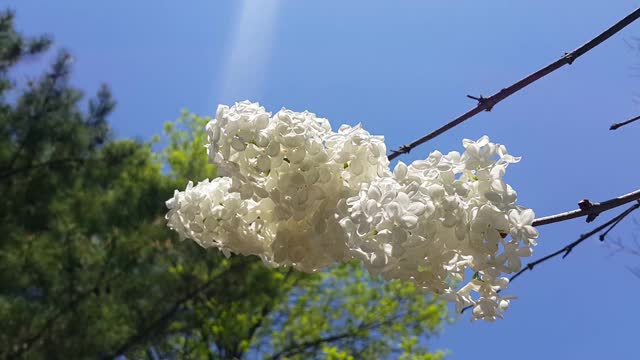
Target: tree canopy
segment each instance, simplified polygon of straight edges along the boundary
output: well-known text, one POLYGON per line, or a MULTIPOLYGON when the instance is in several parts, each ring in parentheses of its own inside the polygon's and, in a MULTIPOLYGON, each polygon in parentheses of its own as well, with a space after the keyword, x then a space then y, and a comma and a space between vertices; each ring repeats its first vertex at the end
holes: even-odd
POLYGON ((235 358, 295 359, 320 358, 338 359, 377 358, 431 359, 444 357, 444 352, 430 352, 426 341, 446 320, 446 307, 408 283, 372 278, 355 263, 340 264, 325 272, 306 275, 287 268, 269 269, 254 257, 225 257, 217 251, 202 249, 192 242, 182 242, 166 227, 164 202, 176 188, 183 188, 188 179, 215 178, 215 168, 207 163, 203 127, 208 119, 184 111, 177 121, 166 124, 163 135, 146 142, 114 137, 107 121, 116 104, 107 86, 103 86, 85 105, 82 92, 69 84, 72 57, 62 51, 44 74, 23 83, 12 71, 16 65, 47 52, 52 42, 47 37, 29 38, 14 30, 14 14, 7 10, 0 15, 0 191, 4 200, 0 204, 0 323, 0 358, 113 358, 123 354, 128 358, 175 358, 212 359, 235 358))

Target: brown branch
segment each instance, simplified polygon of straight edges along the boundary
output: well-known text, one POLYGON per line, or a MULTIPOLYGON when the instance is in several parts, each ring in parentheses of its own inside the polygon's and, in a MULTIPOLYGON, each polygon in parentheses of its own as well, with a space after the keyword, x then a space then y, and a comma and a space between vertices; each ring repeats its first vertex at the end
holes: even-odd
POLYGON ((401 155, 409 152, 416 147, 436 137, 467 120, 484 111, 489 111, 498 103, 529 85, 542 78, 565 65, 572 64, 576 59, 597 46, 633 22, 640 17, 640 8, 639 8, 599 35, 573 51, 566 54, 556 61, 487 98, 481 97, 469 97, 478 101, 477 106, 436 130, 408 144, 402 146, 396 150, 392 150, 388 157, 390 161, 401 155))
MULTIPOLYGON (((578 239, 560 249, 526 265, 519 271, 509 278, 509 283, 511 283, 527 271, 533 271, 536 266, 562 254, 563 259, 569 255, 575 247, 579 245, 594 235, 602 231, 608 227, 610 227, 605 234, 609 232, 614 227, 627 216, 640 207, 640 199, 638 202, 630 207, 620 214, 605 223, 586 233, 581 235, 578 239)), ((468 306, 462 309, 461 313, 462 313, 473 306, 468 306)), ((600 240, 603 241, 604 237, 600 236, 600 240)))
POLYGON ((391 324, 396 320, 407 315, 405 314, 398 314, 382 322, 373 322, 369 324, 364 322, 355 328, 341 333, 325 337, 307 341, 299 344, 294 344, 276 353, 269 357, 270 360, 277 360, 285 356, 299 353, 311 348, 315 348, 325 343, 330 343, 351 337, 359 336, 360 332, 374 329, 391 324))
POLYGON ((215 276, 180 298, 166 311, 159 317, 146 327, 133 334, 120 346, 112 353, 108 355, 100 356, 104 359, 113 359, 124 354, 139 343, 147 338, 154 329, 162 328, 178 311, 186 303, 196 298, 198 295, 207 290, 221 277, 227 273, 244 265, 249 261, 253 261, 251 260, 238 261, 234 263, 226 270, 215 276))
POLYGON ((610 130, 615 130, 619 128, 620 127, 624 126, 633 122, 640 119, 640 116, 636 116, 636 117, 630 119, 622 122, 612 124, 610 128, 610 130))
MULTIPOLYGON (((603 232, 603 233, 599 235, 599 240, 601 241, 605 241, 607 235, 623 220, 626 215, 621 217, 620 217, 610 225, 610 227, 603 232)), ((640 200, 639 203, 640 205, 640 200)))
POLYGON ((566 258, 574 248, 589 238, 610 226, 614 226, 631 213, 640 207, 640 200, 638 203, 633 205, 623 212, 605 223, 586 233, 581 235, 577 240, 554 252, 528 264, 510 278, 510 283, 516 279, 521 275, 528 270, 532 271, 535 266, 559 255, 565 253, 561 258, 566 258))
POLYGON ((348 337, 357 335, 357 331, 349 331, 343 333, 306 342, 300 344, 294 345, 287 349, 281 351, 271 356, 269 359, 276 360, 288 355, 298 353, 307 349, 316 347, 324 343, 329 343, 343 339, 348 337))
POLYGON ((585 216, 595 216, 601 213, 623 205, 640 199, 640 189, 637 190, 619 197, 604 201, 600 203, 592 203, 587 201, 588 206, 583 206, 579 209, 574 210, 558 214, 535 219, 532 225, 537 226, 545 225, 585 216))

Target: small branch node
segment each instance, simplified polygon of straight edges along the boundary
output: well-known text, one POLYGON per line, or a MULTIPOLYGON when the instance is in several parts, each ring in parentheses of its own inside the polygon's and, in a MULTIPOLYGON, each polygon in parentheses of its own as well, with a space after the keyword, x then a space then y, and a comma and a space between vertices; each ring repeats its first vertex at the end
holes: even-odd
POLYGON ((578 204, 579 208, 584 211, 586 211, 593 206, 593 202, 592 204, 588 199, 583 199, 578 202, 578 204))
POLYGON ((411 147, 407 145, 403 145, 399 147, 398 152, 405 154, 407 154, 411 151, 411 147))
POLYGON ((492 109, 495 104, 495 101, 493 101, 492 97, 485 98, 481 94, 480 97, 476 97, 471 95, 467 95, 468 98, 475 100, 478 102, 478 106, 484 107, 484 110, 488 112, 492 109))
POLYGON ((576 58, 573 52, 568 52, 564 54, 563 57, 562 57, 567 64, 570 65, 574 62, 576 58))
MULTIPOLYGON (((414 148, 419 146, 468 120, 483 111, 490 111, 497 104, 523 89, 567 64, 572 64, 574 60, 587 53, 636 20, 640 17, 640 9, 636 9, 631 13, 597 36, 578 48, 570 52, 566 53, 560 58, 531 74, 504 88, 499 92, 487 98, 467 95, 468 98, 478 101, 478 106, 468 111, 428 134, 421 137, 412 142, 414 148)), ((396 158, 400 153, 392 153, 389 156, 389 160, 396 158)))
POLYGON ((612 124, 609 130, 615 130, 621 127, 634 122, 640 119, 640 116, 636 116, 636 117, 630 119, 622 122, 612 124))
MULTIPOLYGON (((591 201, 587 199, 584 199, 578 202, 579 209, 583 211, 588 211, 595 205, 591 201)), ((587 216, 586 221, 587 223, 591 222, 595 220, 599 214, 600 213, 592 213, 587 216)))

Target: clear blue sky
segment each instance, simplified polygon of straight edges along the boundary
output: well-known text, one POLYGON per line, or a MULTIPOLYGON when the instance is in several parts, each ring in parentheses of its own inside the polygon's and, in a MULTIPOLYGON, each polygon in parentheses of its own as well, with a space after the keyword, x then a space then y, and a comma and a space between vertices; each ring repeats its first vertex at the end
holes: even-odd
MULTIPOLYGON (((639 2, 627 0, 561 0, 514 1, 506 0, 339 1, 257 0, 229 1, 19 1, 2 3, 16 8, 19 28, 30 34, 49 33, 76 56, 74 83, 91 93, 104 81, 112 87, 119 104, 111 122, 118 136, 148 138, 161 130, 163 122, 176 118, 183 107, 202 114, 214 114, 217 104, 252 99, 275 111, 283 106, 300 111, 307 109, 330 119, 333 124, 362 122, 370 132, 385 135, 389 146, 393 148, 433 129, 475 105, 465 94, 489 95, 578 46, 635 9, 639 2)), ((434 151, 460 150, 463 137, 475 139, 486 134, 524 159, 509 169, 508 180, 519 193, 519 200, 542 216, 575 208, 578 200, 587 198, 597 202, 639 188, 640 123, 610 133, 608 125, 639 114, 640 107, 635 101, 640 91, 640 50, 633 48, 640 33, 640 23, 634 24, 569 67, 563 68, 496 107, 403 157, 406 162, 434 151)), ((622 255, 608 256, 612 252, 595 239, 577 249, 565 260, 554 260, 523 276, 509 288, 518 297, 504 320, 493 324, 470 323, 465 315, 430 342, 435 348, 451 348, 451 359, 628 359, 637 358, 640 282, 626 267, 640 265, 640 258, 622 255)), ((581 219, 542 227, 535 257, 548 253, 592 228, 581 219)), ((640 228, 629 219, 612 234, 624 241, 640 233, 640 228)))

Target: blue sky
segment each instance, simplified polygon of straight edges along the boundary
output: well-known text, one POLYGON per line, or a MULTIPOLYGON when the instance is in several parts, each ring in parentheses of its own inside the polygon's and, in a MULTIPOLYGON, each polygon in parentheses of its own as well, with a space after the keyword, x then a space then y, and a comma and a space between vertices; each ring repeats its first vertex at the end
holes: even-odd
MULTIPOLYGON (((330 119, 333 125, 361 122, 370 132, 383 135, 392 149, 435 128, 475 105, 464 95, 490 95, 587 41, 637 7, 637 1, 549 0, 528 1, 488 0, 342 1, 254 0, 232 1, 46 1, 24 0, 17 2, 0 1, 16 9, 18 27, 28 34, 48 33, 77 57, 73 83, 92 94, 103 81, 112 87, 119 106, 111 119, 117 136, 147 138, 161 131, 163 122, 177 118, 182 107, 201 114, 214 114, 217 104, 252 99, 275 111, 284 106, 298 111, 309 110, 330 119)), ((519 193, 519 201, 543 216, 575 208, 579 199, 604 200, 640 187, 638 166, 640 122, 611 133, 608 125, 639 114, 640 54, 640 21, 575 62, 501 103, 490 113, 484 113, 403 157, 405 162, 424 157, 432 150, 460 150, 462 138, 476 139, 485 134, 508 147, 511 153, 523 156, 522 162, 509 168, 507 179, 519 193)), ((452 359, 634 358, 637 354, 639 280, 626 267, 640 265, 640 257, 614 254, 595 239, 576 249, 567 259, 548 262, 514 282, 509 292, 518 296, 503 321, 491 324, 472 322, 464 315, 431 341, 433 348, 450 348, 452 359)), ((540 239, 534 258, 554 250, 595 226, 580 220, 540 227, 540 239)), ((610 237, 631 242, 634 233, 640 237, 640 227, 629 218, 610 237)), ((614 215, 615 211, 600 217, 600 222, 614 215)))

